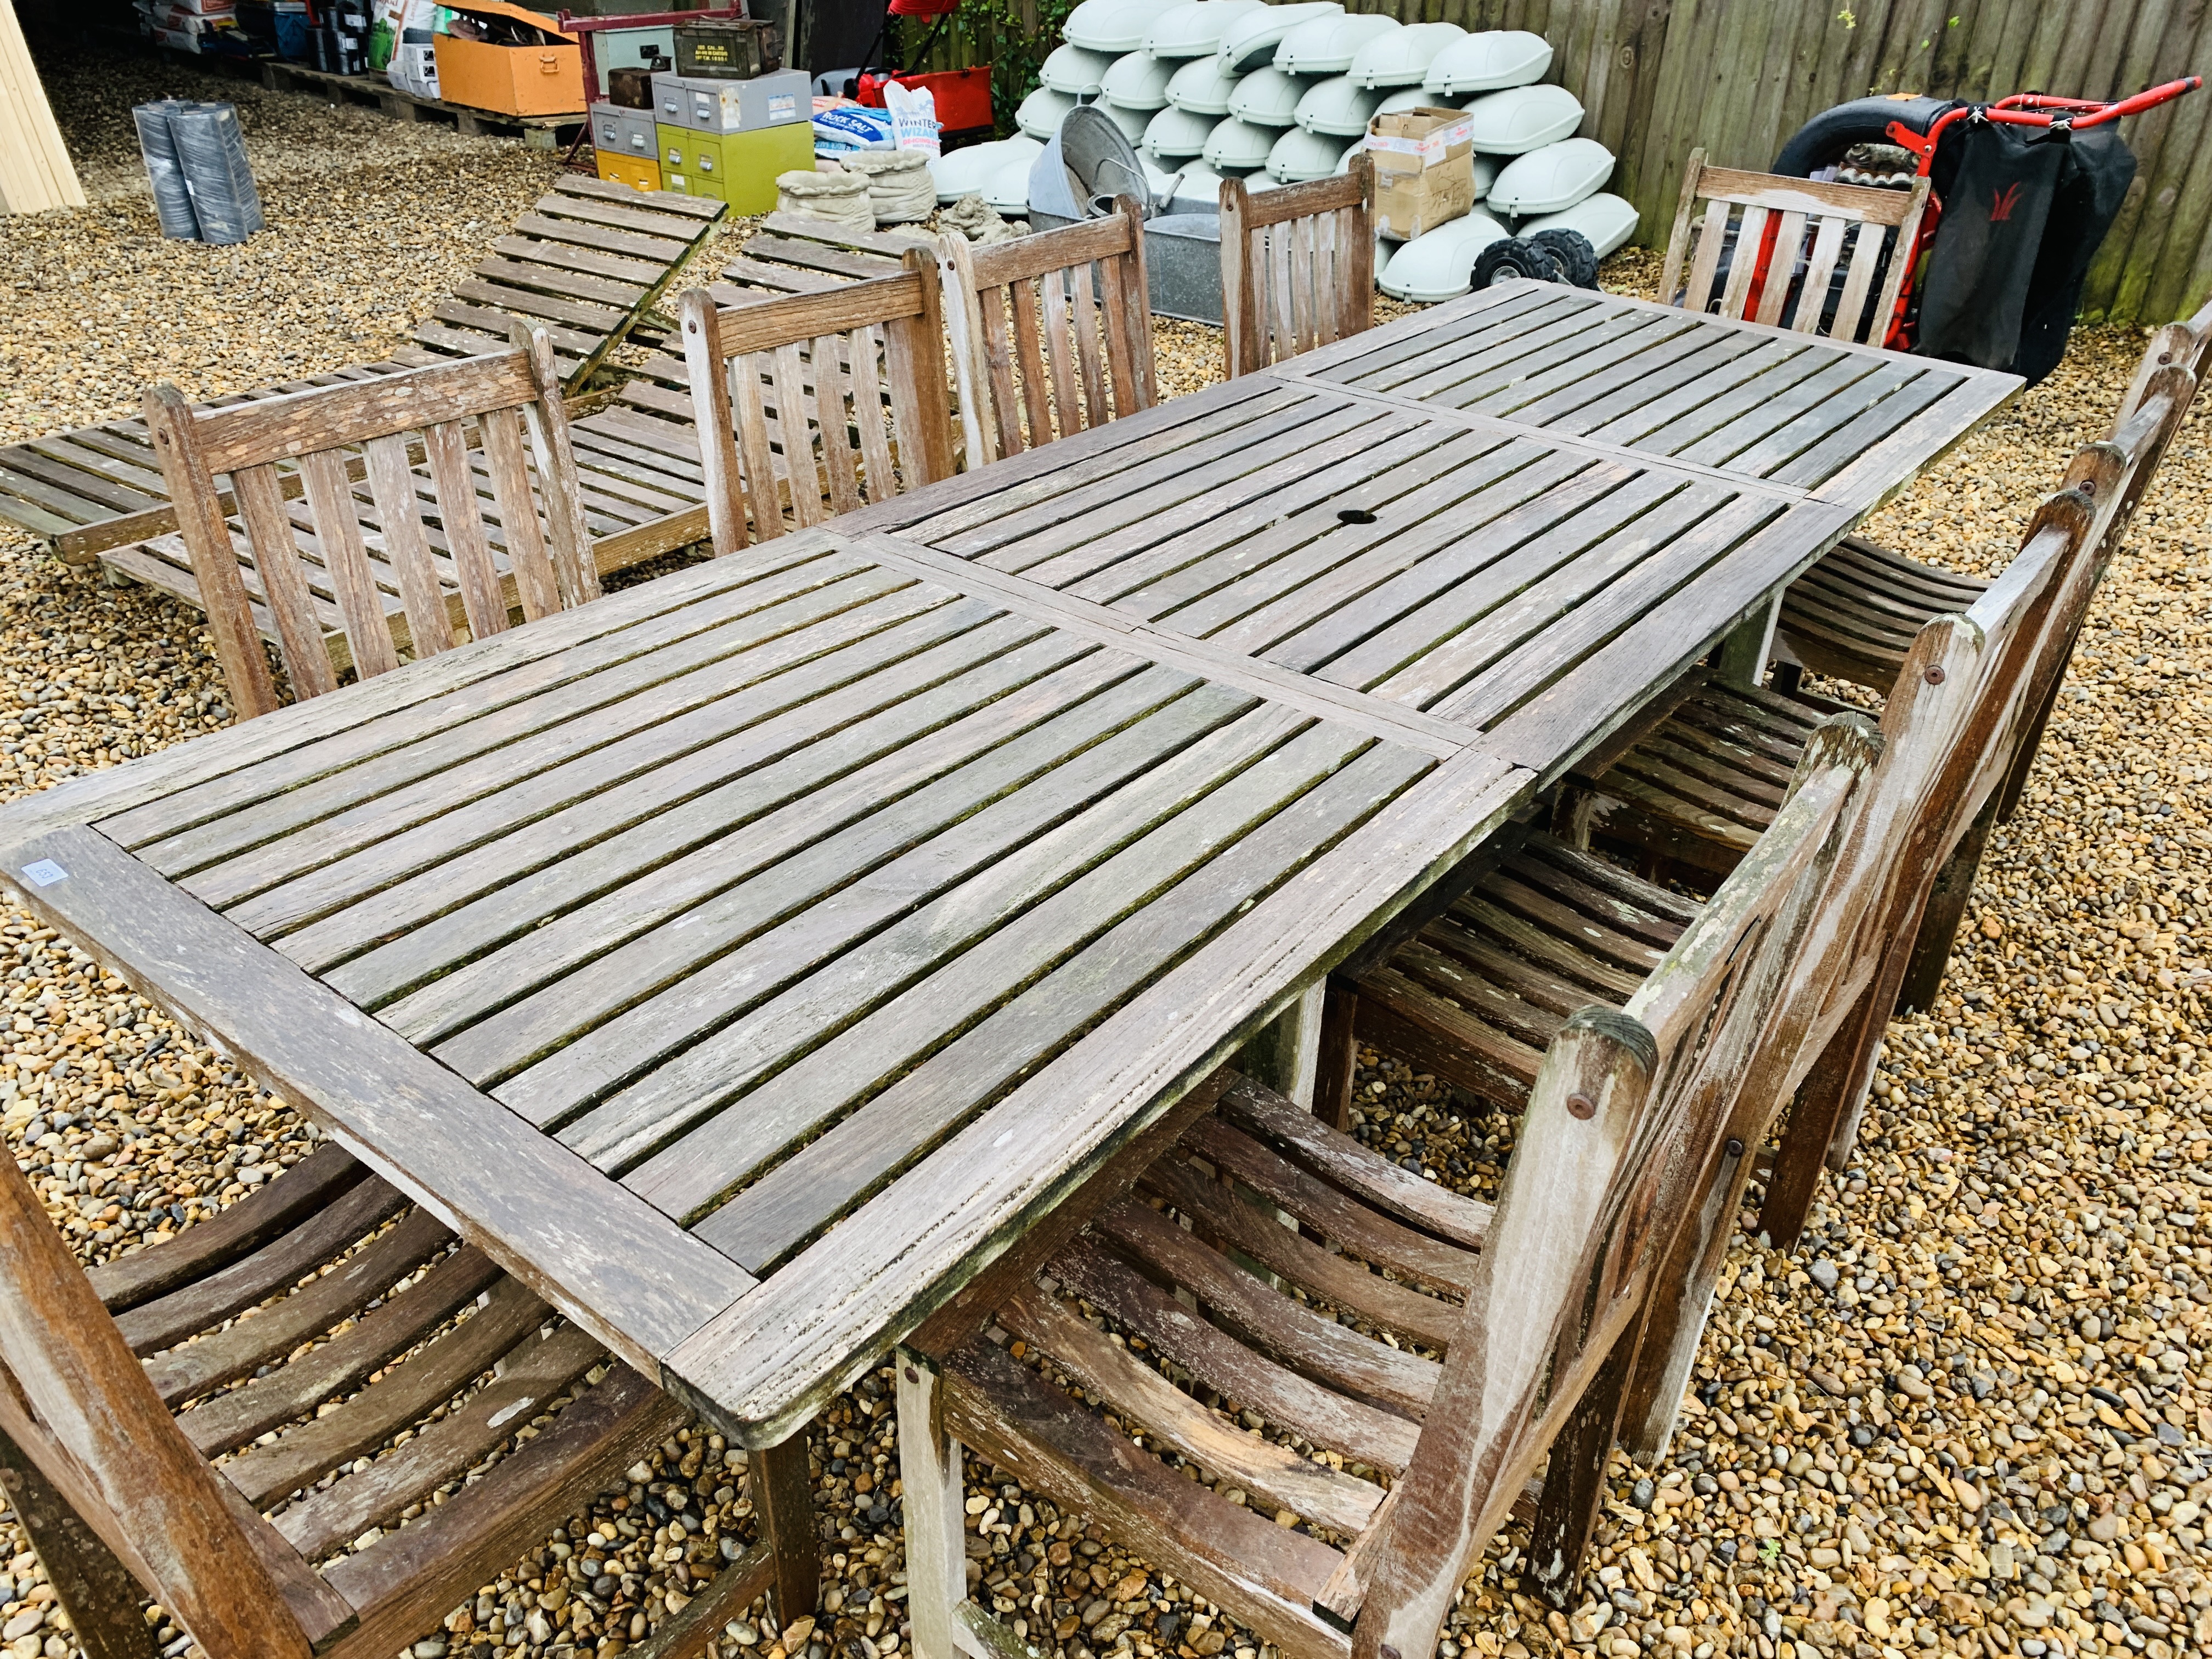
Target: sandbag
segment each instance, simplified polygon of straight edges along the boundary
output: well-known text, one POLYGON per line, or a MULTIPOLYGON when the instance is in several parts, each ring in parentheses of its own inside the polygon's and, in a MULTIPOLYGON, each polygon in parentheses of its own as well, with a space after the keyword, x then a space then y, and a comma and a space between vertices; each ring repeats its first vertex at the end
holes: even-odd
POLYGON ((883 151, 858 151, 839 160, 840 167, 865 177, 875 225, 911 222, 926 219, 936 208, 936 191, 925 154, 917 149, 883 151))
POLYGON ((862 173, 826 169, 811 171, 797 170, 777 175, 777 211, 826 221, 854 230, 870 231, 876 226, 867 178, 862 173))

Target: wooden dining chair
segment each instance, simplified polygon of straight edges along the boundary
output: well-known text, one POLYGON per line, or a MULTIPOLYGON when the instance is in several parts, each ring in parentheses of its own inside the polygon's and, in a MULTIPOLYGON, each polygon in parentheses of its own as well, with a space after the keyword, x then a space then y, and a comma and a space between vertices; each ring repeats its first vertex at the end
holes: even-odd
POLYGON ((1344 174, 1251 194, 1241 179, 1225 178, 1219 187, 1220 249, 1224 298, 1225 374, 1231 379, 1370 327, 1374 318, 1373 168, 1370 158, 1363 152, 1344 174))
MULTIPOLYGON (((1615 750, 1585 765, 1560 821, 1571 841, 1609 840, 1709 872, 1724 873, 1770 822, 1784 780, 1812 727, 1840 705, 1803 691, 1761 686, 1694 669, 1615 750)), ((2034 670, 2035 713, 2008 760, 2008 778, 1991 802, 1992 821, 2002 822, 2014 809, 2091 599, 2196 394, 2194 374, 2178 364, 2159 368, 2131 415, 2110 441, 2086 447, 2071 462, 2065 483, 2094 503, 2095 532, 2081 554, 2086 564, 2034 670)), ((1948 873, 1921 961, 1907 991, 1913 1006, 1927 1006, 1971 886, 1971 868, 1948 873)), ((1949 593, 1942 614, 1973 613, 1994 586, 1979 581, 1949 593)), ((2014 562, 2027 556, 2037 533, 2032 529, 2014 562)), ((1918 620, 1912 641, 1934 619, 1933 613, 1918 620)), ((1978 861, 1978 836, 1969 846, 1969 857, 1978 861)))
POLYGON ((967 1590, 962 1455, 967 1446, 1189 1587, 1285 1653, 1429 1655, 1465 1575, 1549 1455, 1528 1554, 1568 1595, 1596 1515, 1624 1382, 1644 1332, 1650 1273, 1680 1218, 1735 1154, 1717 1137, 1738 1079, 1764 1043, 1784 967, 1802 933, 1869 757, 1847 744, 1813 763, 1774 832, 1620 1009, 1589 1006, 1556 1025, 1495 1207, 1419 1178, 1255 1082, 1237 1078, 1078 1236, 944 1342, 923 1332, 896 1355, 911 1605, 917 1659, 1016 1649, 967 1590))
MULTIPOLYGON (((12 1157, 0 1156, 0 1480, 89 1659, 155 1659, 149 1596, 212 1659, 389 1659, 605 1490, 627 1484, 625 1470, 688 1419, 686 1410, 401 1193, 329 1143, 212 1219, 88 1272, 79 1266, 12 1157)), ((779 1563, 766 1539, 739 1553, 631 1653, 687 1659, 778 1579, 779 1563)), ((811 1538, 799 1582, 811 1607, 811 1538)))
POLYGON ((451 647, 507 629, 515 608, 528 620, 586 602, 600 593, 552 348, 543 331, 515 323, 514 349, 412 371, 224 407, 193 406, 166 382, 145 393, 143 410, 237 717, 250 718, 280 706, 262 641, 273 638, 295 697, 305 699, 334 690, 345 665, 362 679, 451 647), (228 476, 237 513, 227 518, 218 479, 228 476))
POLYGON ((724 310, 703 288, 687 292, 679 307, 684 347, 702 459, 713 548, 718 556, 783 533, 787 520, 799 528, 950 475, 954 467, 952 432, 944 370, 940 293, 933 262, 910 250, 905 274, 724 310))
MULTIPOLYGON (((2106 520, 2079 486, 2057 494, 2039 511, 2022 552, 1966 615, 1936 617, 1922 631, 1881 718, 1881 755, 1831 876, 1826 921, 1808 934, 1784 995, 1785 1024, 1802 1030, 1795 1061, 1743 1091, 1730 1136, 1759 1146, 1786 1106, 1788 1116, 1758 1216, 1762 1242, 1787 1251, 1801 1238, 1823 1168, 1846 1168, 1890 1014, 1930 936, 1951 937, 1931 913, 1943 878, 1972 851, 2036 720, 2051 678, 2063 671, 2066 641, 2095 587, 2106 520)), ((1747 1169, 1677 1243, 1657 1282, 1672 1309, 1655 1309, 1652 1320, 1677 1334, 1673 1346, 1650 1346, 1626 1389, 1623 1438, 1633 1455, 1655 1458, 1663 1451, 1692 1371, 1696 1334, 1724 1261, 1747 1169)), ((2164 418, 2155 404, 2175 393, 2169 383, 2139 413, 2152 423, 2164 418)))
MULTIPOLYGON (((1771 1043, 1747 1072, 1725 1131, 1730 1143, 1759 1149, 1787 1115, 1759 1220, 1768 1243, 1788 1250, 1801 1235, 1820 1170, 1850 1138, 1933 884, 2005 769, 2033 712, 2057 641, 2093 590, 2101 521, 2090 497, 2076 488, 2046 502, 2021 556, 1968 616, 1938 617, 1924 629, 1881 723, 1878 760, 1829 872, 1817 911, 1790 961, 1771 1043)), ((1348 1104, 1352 1041, 1367 1042, 1475 1095, 1512 1107, 1529 1075, 1534 1047, 1584 989, 1618 1001, 1653 952, 1703 908, 1545 836, 1535 836, 1498 861, 1412 940, 1333 981, 1322 1029, 1344 1046, 1332 1054, 1325 1036, 1317 1111, 1348 1104)), ((1624 1386, 1623 1438, 1633 1456, 1657 1458, 1670 1437, 1753 1162, 1741 1159, 1684 1224, 1656 1278, 1650 1333, 1624 1386)), ((1791 809, 1789 787, 1856 713, 1834 714, 1800 738, 1779 806, 1747 856, 1757 859, 1791 809)), ((1698 732, 1696 698, 1669 719, 1698 732)), ((1759 758, 1771 769, 1787 747, 1775 741, 1759 758)), ((1743 878, 1740 862, 1720 890, 1743 878)))
POLYGON ((973 246, 956 231, 940 237, 945 315, 951 338, 969 468, 1005 458, 1151 406, 1158 397, 1145 253, 1142 208, 1125 195, 1109 216, 988 246, 973 246))
MULTIPOLYGON (((1987 588, 1987 580, 1916 561, 1865 538, 1851 535, 1786 590, 1777 619, 1777 635, 1792 678, 1801 669, 1887 692, 1920 627, 1937 614, 1966 609, 1987 588)), ((2212 304, 2190 319, 2164 325, 2150 339, 2107 433, 2113 442, 2136 414, 2154 377, 2167 368, 2183 369, 2200 386, 2212 350, 2212 304)))
POLYGON ((1909 191, 1828 183, 1709 167, 1702 146, 1690 154, 1658 288, 1661 297, 1694 311, 1881 346, 1913 253, 1929 190, 1927 179, 1916 179, 1909 191), (1844 272, 1840 295, 1835 295, 1834 278, 1839 266, 1844 272), (1700 202, 1705 205, 1700 228, 1692 224, 1700 202))

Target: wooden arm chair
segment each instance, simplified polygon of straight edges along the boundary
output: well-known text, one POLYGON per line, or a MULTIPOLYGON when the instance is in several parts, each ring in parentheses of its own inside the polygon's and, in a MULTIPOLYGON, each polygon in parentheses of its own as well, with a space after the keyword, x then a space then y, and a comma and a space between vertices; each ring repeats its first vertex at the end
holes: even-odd
MULTIPOLYGON (((210 1658, 389 1659, 600 1493, 689 1416, 684 1408, 342 1149, 328 1144, 215 1218, 88 1273, 77 1264, 11 1155, 0 1155, 0 1478, 90 1659, 155 1659, 142 1600, 152 1596, 210 1658)), ((653 1659, 686 1659, 778 1579, 779 1564, 765 1540, 738 1556, 643 1645, 653 1659)), ((810 1531, 796 1578, 811 1608, 813 1573, 810 1531)))
MULTIPOLYGON (((2072 489, 2045 504, 2022 554, 1968 616, 1938 617, 1923 631, 1881 725, 1881 756, 1833 863, 1818 912, 1796 946, 1770 1049, 1747 1073, 1725 1131, 1729 1143, 1758 1148, 1794 1098, 1759 1218, 1775 1248, 1791 1249, 1802 1232, 1820 1167, 1849 1146, 1889 1010, 1896 1005, 1917 922, 1939 872, 2002 778, 2071 621, 2093 590, 2100 521, 2089 496, 2072 489)), ((1528 1075, 1533 1048, 1582 987, 1619 1001, 1656 947, 1703 920, 1703 908, 1543 837, 1533 836, 1407 942, 1331 980, 1318 1110, 1346 1103, 1354 1039, 1370 1042, 1469 1091, 1511 1106, 1528 1075)), ((1646 1343, 1624 1385, 1623 1435, 1634 1455, 1656 1459, 1668 1443, 1753 1161, 1741 1158, 1674 1239, 1656 1284, 1646 1343)), ((1792 781, 1856 714, 1844 714, 1799 738, 1792 781)), ((1725 894, 1770 843, 1771 826, 1722 885, 1725 894)), ((1770 769, 1788 745, 1775 739, 1759 758, 1770 769)), ((1694 732, 1690 713, 1669 718, 1694 732)))
POLYGON ((899 1438, 917 1659, 1013 1650, 988 1613, 967 1598, 961 1468, 963 1443, 1182 1580, 1290 1656, 1429 1655, 1464 1576, 1549 1455, 1529 1558, 1553 1564, 1546 1585, 1568 1595, 1596 1516, 1624 1380, 1643 1335, 1650 1276, 1678 1219, 1736 1155, 1718 1136, 1736 1085, 1765 1048, 1784 967, 1808 922, 1869 755, 1849 732, 1836 752, 1809 762, 1799 793, 1754 859, 1715 898, 1621 1009, 1584 1007, 1557 1024, 1495 1208, 1421 1179, 1267 1089, 1224 1073, 1212 1113, 1175 1126, 1121 1198, 1048 1259, 1016 1256, 1021 1273, 960 1328, 924 1328, 898 1354, 899 1438), (1239 1408, 1322 1453, 1244 1433, 1239 1408))
POLYGON ((988 246, 973 246, 957 232, 943 235, 941 264, 969 468, 1005 458, 1151 406, 1158 398, 1141 209, 1133 198, 1123 196, 1113 215, 988 246))
POLYGON ((1917 179, 1908 191, 1815 181, 1708 167, 1703 147, 1691 152, 1658 289, 1662 298, 1695 311, 1881 346, 1912 256, 1929 193, 1929 181, 1917 179), (1847 240, 1851 244, 1841 293, 1831 315, 1827 306, 1847 240), (1692 216, 1701 200, 1706 206, 1692 255, 1692 216), (1767 252, 1765 280, 1759 278, 1761 251, 1767 252), (1885 248, 1892 254, 1877 285, 1885 248), (1801 257, 1805 267, 1802 281, 1794 275, 1801 257))
POLYGON ((934 262, 909 251, 905 274, 744 307, 720 310, 703 288, 685 294, 678 310, 702 459, 713 548, 718 556, 738 550, 754 541, 783 534, 786 515, 800 528, 951 474, 955 465, 934 262))
MULTIPOLYGON (((1709 872, 1723 874, 1770 822, 1781 787, 1813 726, 1838 705, 1804 693, 1741 684, 1700 669, 1686 678, 1614 751, 1584 765, 1588 783, 1565 816, 1570 840, 1612 840, 1709 872)), ((2114 440, 2085 447, 2069 467, 2067 488, 2084 494, 2094 524, 2078 555, 2082 568, 2066 582, 2057 629, 2042 641, 2027 690, 2033 712, 2015 734, 2002 783, 1990 802, 1990 822, 2002 822, 2014 810, 2091 599, 2193 397, 2197 382, 2190 370, 2177 364, 2160 367, 2114 440)), ((1940 980, 1978 860, 1985 822, 1962 845, 1961 857, 1937 884, 1916 967, 1903 988, 1911 1006, 1927 1006, 1940 980)), ((1949 612, 1975 615, 1996 586, 1978 583, 1954 596, 1949 612)), ((2032 527, 2014 564, 2030 558, 2039 531, 2032 527)))
MULTIPOLYGON (((1776 623, 1778 642, 1790 662, 1814 672, 1887 691, 1919 628, 1934 616, 1969 607, 1989 584, 1984 580, 1916 561, 1864 538, 1851 536, 1787 590, 1776 623)), ((2189 320, 2166 325, 2154 334, 2112 423, 2107 440, 2117 442, 2139 410, 2154 377, 2166 368, 2181 368, 2200 385, 2212 349, 2212 305, 2189 320)), ((2130 513, 2151 477, 2145 472, 2128 505, 2130 513)))
POLYGON ((457 644, 457 628, 477 640, 505 629, 517 605, 526 620, 589 601, 600 593, 552 348, 544 331, 515 324, 515 349, 368 380, 220 408, 191 405, 167 383, 147 392, 143 410, 238 718, 250 718, 279 706, 262 641, 273 639, 297 698, 333 690, 345 665, 363 678, 396 667, 402 653, 420 660, 457 644), (227 520, 217 478, 228 475, 237 514, 227 520))
POLYGON ((1222 180, 1219 200, 1226 376, 1235 378, 1372 326, 1374 313, 1373 171, 1371 159, 1363 152, 1346 174, 1292 185, 1253 196, 1238 178, 1222 180))

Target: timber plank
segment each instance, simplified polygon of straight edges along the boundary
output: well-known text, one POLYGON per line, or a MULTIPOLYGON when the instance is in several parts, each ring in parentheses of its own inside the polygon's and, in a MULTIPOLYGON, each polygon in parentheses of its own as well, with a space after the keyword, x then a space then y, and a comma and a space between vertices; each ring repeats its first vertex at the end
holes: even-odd
POLYGON ((857 576, 866 566, 817 538, 794 536, 780 543, 772 557, 702 566, 653 584, 649 595, 618 611, 586 608, 507 633, 464 654, 441 659, 436 674, 410 672, 397 687, 348 686, 301 708, 279 725, 246 724, 200 739, 191 767, 175 750, 133 768, 76 779, 39 797, 40 824, 94 820, 118 844, 131 849, 219 819, 451 732, 489 714, 525 709, 535 696, 586 683, 603 670, 649 654, 657 646, 720 627, 727 615, 782 602, 789 580, 830 583, 857 576))
MULTIPOLYGON (((641 665, 660 678, 624 696, 609 684, 589 688, 599 705, 589 714, 538 728, 558 732, 558 745, 483 747, 491 733, 470 731, 466 745, 449 744, 405 758, 416 780, 330 811, 332 791, 302 790, 267 816, 316 826, 314 838, 289 837, 233 851, 240 836, 268 836, 270 829, 234 820, 141 851, 149 863, 176 873, 181 885, 258 933, 280 932, 317 912, 299 890, 279 885, 316 872, 315 891, 341 891, 353 878, 368 881, 402 864, 411 850, 397 839, 416 826, 436 826, 453 808, 630 734, 647 732, 779 673, 842 642, 957 602, 951 593, 862 576, 865 592, 850 596, 836 588, 794 599, 790 606, 696 638, 688 652, 669 652, 641 665), (455 750, 472 753, 477 764, 465 769, 453 766, 455 750), (803 624, 831 618, 836 626, 809 629, 803 624)), ((358 768, 343 777, 345 793, 362 788, 376 774, 358 768)), ((534 708, 533 718, 546 722, 551 711, 534 708)))
MULTIPOLYGON (((625 1002, 602 987, 597 1005, 572 989, 573 1017, 556 990, 532 1008, 528 998, 564 973, 621 947, 635 958, 673 963, 654 983, 715 952, 713 941, 695 947, 684 930, 663 926, 688 916, 702 933, 744 939, 783 918, 813 892, 836 890, 858 875, 894 862, 959 824, 978 801, 994 799, 1184 693, 1188 684, 1169 677, 1124 686, 1138 664, 1088 662, 1080 672, 1060 676, 927 751, 939 769, 892 814, 872 817, 859 791, 824 791, 821 800, 796 802, 786 817, 760 826, 757 859, 733 863, 711 843, 696 856, 660 866, 655 881, 629 884, 539 927, 517 951, 496 952, 438 980, 384 1012, 385 1019, 426 1042, 511 1005, 507 1027, 540 1027, 518 1045, 525 1055, 625 1002), (972 752, 967 748, 981 733, 994 740, 972 752)), ((503 1041, 495 1030, 478 1035, 479 1048, 503 1041)), ((1005 833, 994 823, 977 833, 1005 833)))
POLYGON ((1314 875, 1277 890, 1093 1028, 1084 1042, 1039 1069, 994 1106, 869 1200, 866 1230, 833 1229, 689 1341, 671 1362, 691 1387, 722 1402, 718 1416, 748 1438, 772 1442, 805 1419, 890 1332, 915 1324, 1001 1252, 1030 1216, 1048 1212, 1073 1183, 1067 1173, 1129 1140, 1334 959, 1355 948, 1378 913, 1395 907, 1378 894, 1417 891, 1492 830, 1522 797, 1527 777, 1470 751, 1443 762, 1346 835, 1314 875), (738 1323, 778 1335, 772 1342, 730 1345, 723 1334, 738 1323), (1385 846, 1436 849, 1424 874, 1406 875, 1422 855, 1380 855, 1385 846))
MULTIPOLYGON (((872 677, 779 720, 796 737, 818 720, 824 732, 749 772, 732 766, 729 781, 685 798, 683 793, 726 763, 708 750, 641 793, 641 805, 590 803, 362 899, 349 910, 291 936, 283 948, 353 1000, 374 1008, 443 973, 465 972, 488 951, 574 912, 650 869, 662 905, 676 903, 672 889, 688 876, 683 856, 741 830, 746 862, 726 861, 716 875, 725 884, 894 800, 1006 737, 1078 690, 1099 686, 1136 668, 1094 659, 1081 644, 1048 638, 1020 647, 915 693, 908 680, 872 677), (893 708, 867 707, 890 685, 906 688, 893 708), (635 823, 623 824, 616 811, 641 813, 635 823)), ((558 943, 533 941, 532 952, 541 978, 574 965, 558 943)), ((910 660, 923 684, 933 667, 924 654, 910 660)), ((966 648, 957 640, 936 649, 950 659, 966 648)))
MULTIPOLYGON (((1081 878, 1184 806, 1226 773, 1249 767, 1261 781, 1273 775, 1251 763, 1297 723, 1269 710, 1224 725, 1242 696, 1203 690, 1117 732, 875 874, 861 893, 802 913, 661 995, 594 1028, 541 1066, 495 1089, 499 1098, 535 1122, 566 1121, 561 1139, 600 1166, 623 1169, 724 1104, 769 1067, 783 1065, 1010 917, 1081 878), (834 973, 807 973, 835 961, 834 973)), ((462 1041, 441 1046, 441 1057, 473 1074, 495 1077, 537 1054, 462 1041)), ((718 933, 700 918, 686 928, 679 946, 688 957, 701 949, 694 936, 718 933)), ((671 1178, 690 1183, 702 1172, 676 1170, 671 1178)), ((650 940, 663 953, 678 941, 650 940)))

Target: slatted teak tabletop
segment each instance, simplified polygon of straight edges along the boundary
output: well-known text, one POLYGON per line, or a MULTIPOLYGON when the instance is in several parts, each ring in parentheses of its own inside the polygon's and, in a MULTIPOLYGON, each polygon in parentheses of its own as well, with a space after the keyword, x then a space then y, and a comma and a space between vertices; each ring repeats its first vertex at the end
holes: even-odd
POLYGON ((857 1369, 932 1309, 1525 799, 1534 777, 1380 698, 1308 695, 1301 679, 1077 620, 854 535, 794 534, 17 804, 0 816, 9 886, 650 1375, 681 1389, 750 1444, 779 1443, 857 1369))
POLYGON ((945 568, 975 566, 968 581, 1049 592, 1073 616, 1177 639, 1190 651, 1303 685, 1308 696, 1389 702, 1416 723, 1554 779, 1734 629, 1765 615, 1775 596, 1842 536, 1856 515, 1800 492, 1480 418, 1458 417, 1272 372, 1245 377, 847 516, 945 568))

